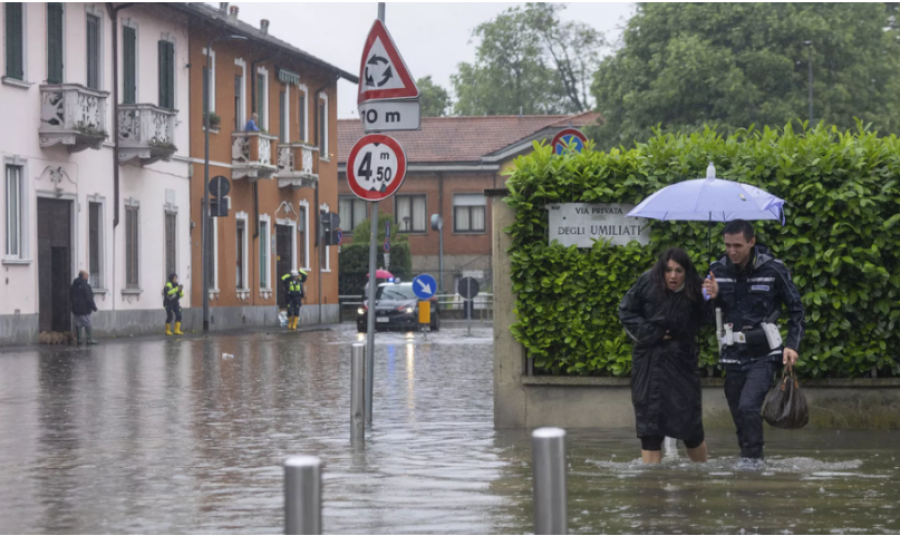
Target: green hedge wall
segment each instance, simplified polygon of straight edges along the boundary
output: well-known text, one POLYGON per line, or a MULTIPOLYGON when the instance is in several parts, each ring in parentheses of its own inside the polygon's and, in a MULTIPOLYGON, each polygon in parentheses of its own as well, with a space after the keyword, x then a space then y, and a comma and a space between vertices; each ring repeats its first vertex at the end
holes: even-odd
MULTIPOLYGON (((359 295, 363 294, 367 280, 369 256, 369 243, 360 244, 355 243, 347 245, 342 245, 339 257, 339 295, 359 295)), ((412 278, 411 261, 411 255, 408 242, 402 242, 396 243, 392 242, 390 248, 390 272, 404 281, 408 281, 412 278)), ((377 267, 384 267, 384 256, 383 249, 380 244, 377 250, 377 267)))
MULTIPOLYGON (((709 265, 706 223, 652 222, 650 246, 643 247, 634 242, 619 248, 598 241, 591 250, 547 244, 547 204, 572 202, 636 204, 658 189, 675 182, 704 176, 709 161, 714 162, 719 177, 752 184, 785 199, 786 226, 776 222, 755 222, 759 242, 768 246, 791 269, 806 308, 806 335, 801 347, 799 372, 808 377, 859 377, 872 374, 900 376, 900 329, 900 283, 898 235, 900 216, 900 142, 895 136, 880 137, 859 124, 858 132, 841 132, 826 126, 795 133, 790 123, 784 129, 742 130, 724 139, 712 129, 688 135, 659 135, 631 149, 618 148, 606 153, 586 148, 582 154, 552 157, 550 147, 535 145, 534 153, 518 158, 507 182, 510 194, 506 201, 516 212, 515 224, 510 225, 513 292, 517 293, 514 335, 535 360, 535 368, 549 374, 626 376, 631 370, 630 343, 618 320, 617 307, 625 292, 666 246, 685 247, 701 271, 709 265)), ((701 356, 701 367, 717 363, 713 331, 710 327, 701 356)), ((713 227, 713 253, 722 256, 721 223, 713 227)))

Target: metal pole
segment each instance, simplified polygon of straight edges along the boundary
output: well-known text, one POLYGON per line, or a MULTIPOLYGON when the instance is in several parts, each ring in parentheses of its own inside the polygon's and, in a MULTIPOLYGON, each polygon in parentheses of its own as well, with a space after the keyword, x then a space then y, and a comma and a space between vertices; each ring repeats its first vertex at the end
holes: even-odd
POLYGON ((439 231, 439 282, 440 294, 444 294, 444 261, 443 254, 444 256, 443 241, 443 222, 441 217, 441 223, 439 231))
POLYGON ((474 300, 471 295, 471 278, 466 278, 466 284, 467 300, 468 304, 464 304, 466 310, 465 315, 467 319, 467 335, 471 337, 471 318, 474 313, 474 300))
POLYGON ((385 21, 385 2, 379 2, 378 5, 378 18, 383 24, 385 21))
POLYGON ((350 417, 351 421, 351 444, 356 445, 362 445, 365 441, 365 434, 366 414, 365 405, 366 349, 365 345, 360 343, 353 343, 351 350, 351 397, 350 401, 351 411, 350 417))
POLYGON ((558 428, 541 428, 534 431, 532 435, 534 515, 534 534, 539 535, 558 534, 567 534, 567 519, 566 515, 567 501, 565 430, 558 428))
POLYGON ((377 288, 376 272, 378 217, 378 202, 371 202, 370 235, 368 300, 366 365, 365 378, 366 383, 365 398, 365 409, 366 423, 371 425, 372 421, 373 391, 374 381, 374 368, 375 318, 376 314, 375 299, 377 288))
POLYGON ((201 254, 202 288, 203 330, 204 334, 209 331, 209 292, 208 261, 208 246, 210 238, 209 211, 209 117, 209 63, 212 40, 208 40, 206 52, 206 62, 203 72, 203 103, 204 125, 204 175, 203 202, 201 208, 201 214, 202 250, 201 254))
POLYGON ((285 535, 315 535, 322 534, 321 517, 322 504, 321 499, 321 460, 313 456, 295 456, 288 458, 284 463, 285 523, 285 535))

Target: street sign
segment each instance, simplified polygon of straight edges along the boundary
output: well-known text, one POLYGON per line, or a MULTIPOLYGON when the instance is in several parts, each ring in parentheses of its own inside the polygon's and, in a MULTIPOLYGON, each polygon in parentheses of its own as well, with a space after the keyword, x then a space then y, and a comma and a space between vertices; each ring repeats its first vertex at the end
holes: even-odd
POLYGON ((405 178, 407 166, 407 161, 405 153, 399 143, 394 139, 386 135, 370 134, 360 139, 350 151, 347 164, 347 174, 349 186, 355 195, 367 201, 379 201, 389 198, 399 189, 405 178))
POLYGON ((210 194, 214 197, 220 198, 229 194, 230 190, 230 181, 224 176, 220 175, 212 178, 209 183, 209 188, 210 194))
POLYGON ((429 299, 434 296, 437 289, 437 284, 435 279, 430 275, 426 274, 422 274, 413 279, 413 288, 414 292, 418 298, 425 300, 429 299))
POLYGON ((359 105, 358 110, 365 132, 382 131, 417 130, 421 129, 421 120, 420 105, 418 100, 402 99, 404 100, 381 100, 365 102, 359 105))
POLYGON ((384 260, 384 266, 385 270, 389 270, 390 264, 390 254, 385 252, 383 256, 384 260))
POLYGON ((470 300, 477 296, 480 290, 478 281, 471 277, 464 277, 459 280, 457 286, 457 291, 465 300, 470 300))
POLYGON ((384 244, 383 243, 383 248, 385 253, 389 253, 390 251, 390 244, 389 239, 386 238, 384 244))
POLYGON ((566 128, 557 133, 551 143, 554 153, 561 156, 566 149, 566 145, 570 145, 568 150, 580 153, 583 149, 588 138, 579 130, 574 128, 566 128))
POLYGON ((386 27, 382 21, 376 19, 369 33, 364 46, 360 67, 358 99, 358 104, 373 100, 406 98, 413 99, 418 97, 419 92, 410 73, 386 27))
POLYGON ((342 237, 343 237, 341 229, 337 229, 336 231, 337 239, 337 245, 340 245, 342 242, 342 237))

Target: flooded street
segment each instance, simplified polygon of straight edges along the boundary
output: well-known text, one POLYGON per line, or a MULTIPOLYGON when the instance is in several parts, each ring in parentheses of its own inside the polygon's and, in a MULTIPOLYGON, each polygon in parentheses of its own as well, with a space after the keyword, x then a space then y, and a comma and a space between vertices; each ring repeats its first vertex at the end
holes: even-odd
MULTIPOLYGON (((376 346, 374 423, 364 450, 354 451, 349 443, 350 344, 359 338, 353 327, 294 334, 260 332, 206 339, 109 341, 90 349, 35 347, 0 352, 0 533, 283 533, 282 461, 291 454, 313 454, 325 461, 323 527, 325 533, 524 533, 532 530, 529 432, 493 430, 492 369, 492 331, 482 324, 467 338, 465 327, 448 326, 436 335, 379 334, 376 346)), ((639 445, 632 430, 574 430, 569 433, 569 529, 573 533, 900 533, 900 455, 898 431, 767 431, 768 463, 762 472, 736 469, 734 431, 714 429, 706 434, 712 462, 702 466, 687 464, 685 452, 669 453, 662 467, 645 468, 638 463, 639 445)))

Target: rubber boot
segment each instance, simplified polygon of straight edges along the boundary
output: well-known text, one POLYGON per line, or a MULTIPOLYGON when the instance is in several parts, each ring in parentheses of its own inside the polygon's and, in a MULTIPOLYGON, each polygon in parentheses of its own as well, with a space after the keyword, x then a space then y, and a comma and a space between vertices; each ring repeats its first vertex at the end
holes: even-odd
POLYGON ((181 335, 185 334, 181 331, 181 322, 176 322, 175 325, 174 335, 181 335))
POLYGON ((98 341, 94 340, 92 334, 92 327, 86 327, 84 328, 86 335, 86 345, 94 345, 98 344, 98 341))
POLYGON ((297 317, 293 316, 291 318, 290 316, 289 328, 291 331, 295 330, 295 322, 297 317))
POLYGON ((76 327, 76 344, 80 346, 80 345, 84 344, 84 342, 83 327, 76 327))
POLYGON ((296 331, 298 326, 299 320, 299 316, 294 316, 293 325, 293 330, 295 330, 296 331))
POLYGON ((172 331, 171 330, 171 325, 170 323, 166 323, 165 326, 166 326, 165 335, 169 336, 173 335, 172 331))

